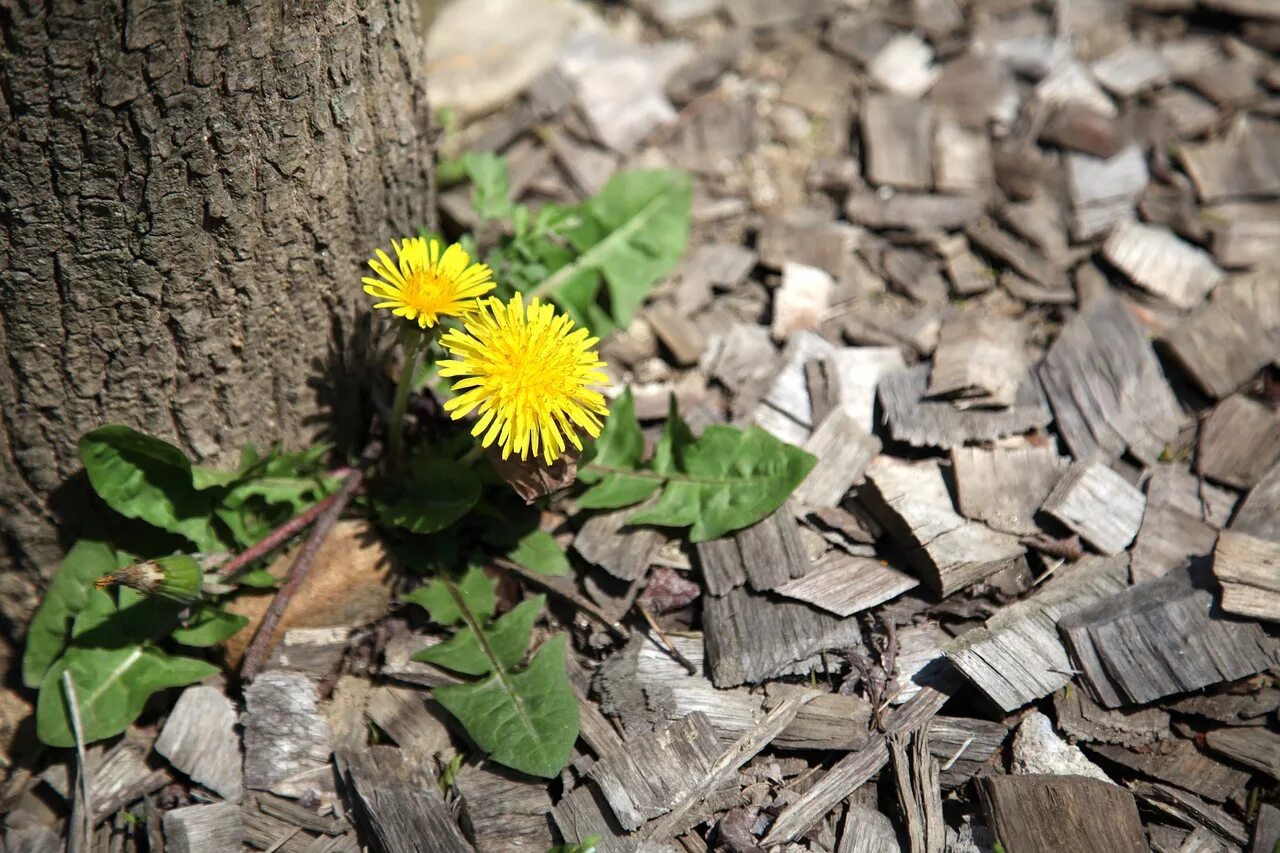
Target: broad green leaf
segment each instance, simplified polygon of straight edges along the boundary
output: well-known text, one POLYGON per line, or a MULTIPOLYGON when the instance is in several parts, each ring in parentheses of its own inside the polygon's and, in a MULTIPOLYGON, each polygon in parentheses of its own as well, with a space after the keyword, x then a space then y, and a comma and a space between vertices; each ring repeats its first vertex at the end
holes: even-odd
POLYGON ((404 492, 397 498, 380 506, 380 518, 385 523, 420 534, 428 534, 442 530, 463 517, 479 499, 481 492, 481 483, 472 468, 455 460, 421 455, 414 460, 408 476, 403 484, 404 492))
POLYGON ((242 629, 249 621, 247 617, 237 614, 230 613, 212 604, 205 604, 195 610, 185 626, 176 629, 170 634, 176 641, 184 645, 195 647, 210 647, 225 641, 242 629))
POLYGON ((469 735, 494 761, 527 774, 547 778, 554 778, 567 763, 579 731, 578 705, 565 671, 566 641, 564 635, 558 635, 542 645, 525 670, 515 673, 497 671, 478 683, 437 687, 433 692, 433 697, 461 723, 469 735))
POLYGON ((482 630, 489 650, 485 650, 470 627, 463 628, 448 640, 415 653, 413 660, 439 665, 463 674, 475 676, 486 675, 494 670, 495 663, 503 669, 509 670, 521 661, 528 650, 532 628, 545 605, 546 595, 535 595, 524 601, 482 630))
MULTIPOLYGON (((584 462, 593 462, 601 466, 612 468, 632 469, 638 466, 644 453, 644 438, 635 413, 633 394, 629 385, 620 396, 609 405, 610 412, 599 437, 594 441, 584 462)), ((598 482, 604 476, 584 467, 579 473, 579 479, 588 483, 598 482)))
POLYGON ((608 291, 611 322, 626 328, 655 283, 673 268, 685 250, 688 241, 692 184, 688 174, 673 170, 635 170, 616 174, 597 195, 568 211, 562 230, 581 255, 556 271, 529 295, 549 294, 579 322, 602 334, 609 330, 591 322, 590 308, 598 303, 601 279, 608 291))
POLYGON ((685 451, 695 443, 696 439, 691 430, 679 415, 675 394, 670 396, 668 416, 664 424, 663 431, 656 445, 651 467, 655 472, 663 474, 674 474, 679 472, 685 451))
MULTIPOLYGON (((403 596, 406 602, 418 604, 427 610, 433 622, 447 626, 463 622, 463 616, 453 596, 445 583, 437 578, 403 596)), ((465 604, 478 620, 486 620, 494 613, 497 603, 495 591, 497 580, 488 576, 479 566, 471 566, 456 586, 465 604)))
MULTIPOLYGON (((633 505, 646 499, 661 487, 664 481, 662 477, 634 475, 622 472, 610 472, 605 475, 603 480, 585 492, 575 500, 578 507, 584 509, 614 509, 633 505)), ((602 468, 580 468, 580 479, 583 471, 589 470, 598 475, 602 468)))
POLYGON ((63 671, 68 672, 73 683, 85 742, 93 742, 122 733, 142 710, 148 698, 158 690, 190 684, 217 673, 218 668, 207 662, 188 658, 171 656, 148 644, 109 648, 72 646, 48 671, 41 686, 36 712, 37 735, 42 742, 55 747, 72 747, 75 743, 62 682, 63 671))
POLYGON ((50 583, 43 600, 33 616, 28 632, 23 660, 23 683, 30 688, 39 687, 50 667, 62 652, 68 639, 74 617, 87 604, 96 579, 118 568, 116 555, 105 543, 89 540, 80 540, 71 547, 50 583))
POLYGON ((112 509, 127 517, 143 520, 161 529, 187 537, 202 551, 217 551, 222 545, 212 524, 213 493, 195 488, 191 464, 179 449, 165 442, 120 425, 108 425, 89 432, 80 440, 80 455, 93 488, 112 509))
POLYGON ((264 569, 257 569, 237 576, 232 580, 238 585, 251 588, 275 588, 280 584, 281 580, 264 569))
POLYGON ((564 550, 551 534, 535 528, 521 538, 512 550, 508 551, 507 558, 518 565, 537 573, 550 576, 566 576, 571 574, 571 568, 564 550))
POLYGON ((680 472, 667 474, 667 482, 657 503, 631 516, 627 523, 680 527, 691 526, 690 541, 699 542, 719 537, 757 522, 777 509, 812 470, 817 459, 800 449, 784 443, 758 427, 751 427, 745 431, 726 425, 712 425, 680 454, 680 472))

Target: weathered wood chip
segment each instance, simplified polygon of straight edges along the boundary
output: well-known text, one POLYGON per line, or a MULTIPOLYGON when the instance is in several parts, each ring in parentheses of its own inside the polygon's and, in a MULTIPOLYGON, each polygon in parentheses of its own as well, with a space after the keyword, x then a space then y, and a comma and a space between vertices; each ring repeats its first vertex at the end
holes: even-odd
MULTIPOLYGON (((934 155, 935 185, 938 192, 964 194, 986 194, 994 186, 995 180, 990 141, 986 132, 963 127, 960 123, 948 117, 938 120, 934 141, 934 155)), ((956 202, 949 200, 948 207, 953 209, 959 206, 956 202)))
POLYGON ((240 807, 232 802, 215 804, 187 806, 166 811, 163 818, 165 849, 177 853, 241 853, 243 840, 243 827, 240 807))
POLYGON ((1252 846, 1250 853, 1274 853, 1276 845, 1280 843, 1280 808, 1267 804, 1261 804, 1253 832, 1252 846))
POLYGON ((1069 194, 1073 208, 1071 226, 1072 235, 1077 240, 1084 240, 1104 233, 1113 225, 1131 217, 1133 205, 1145 189, 1149 180, 1149 173, 1141 146, 1131 145, 1110 158, 1102 159, 1083 153, 1069 153, 1066 158, 1067 181, 1069 194))
POLYGON ((1231 279, 1216 289, 1209 301, 1166 336, 1170 351, 1201 388, 1213 397, 1225 397, 1280 355, 1280 289, 1275 286, 1275 271, 1265 269, 1254 274, 1231 279))
POLYGON ((1273 622, 1280 622, 1280 542, 1263 539, 1229 529, 1219 535, 1213 557, 1213 571, 1222 589, 1220 603, 1223 610, 1238 615, 1273 622))
POLYGON ((1144 462, 1153 463, 1175 436, 1184 418, 1145 334, 1127 308, 1118 299, 1097 300, 1066 324, 1043 361, 1038 372, 1054 414, 1057 428, 1076 459, 1087 459, 1097 456, 1114 460, 1127 450, 1144 462))
POLYGON ((809 506, 834 507, 838 505, 853 485, 862 481, 866 467, 882 447, 880 440, 869 433, 845 409, 837 408, 827 414, 805 444, 804 449, 818 458, 818 463, 794 493, 794 499, 809 506))
POLYGON ((940 781, 943 788, 949 789, 961 786, 974 776, 1003 745, 1009 733, 1008 727, 1002 723, 979 719, 959 717, 937 716, 929 722, 929 749, 940 766, 940 781))
POLYGON ((311 794, 331 799, 336 795, 330 758, 332 748, 330 722, 319 711, 316 683, 307 674, 285 670, 269 670, 259 675, 245 690, 246 710, 241 718, 244 734, 244 784, 246 788, 268 791, 284 797, 299 798, 311 794))
POLYGON ((881 86, 893 94, 909 98, 920 98, 931 88, 938 78, 939 70, 933 65, 933 51, 927 42, 912 33, 900 33, 889 40, 868 64, 867 71, 881 86))
POLYGON ((936 592, 945 596, 1022 561, 1025 550, 1016 538, 993 530, 956 513, 938 463, 932 460, 912 464, 882 456, 873 461, 867 472, 867 484, 860 492, 860 498, 907 551, 906 557, 920 572, 923 580, 936 592))
POLYGON ((1280 157, 1275 151, 1280 131, 1269 125, 1244 120, 1233 126, 1227 136, 1200 144, 1187 144, 1179 147, 1178 158, 1192 179, 1201 202, 1280 195, 1280 157))
POLYGON ((1013 711, 1060 689, 1071 681, 1074 668, 1056 628, 1061 619, 1122 591, 1127 583, 1127 557, 1121 555, 1110 558, 1090 557, 1055 577, 1031 597, 1002 608, 981 627, 960 635, 944 650, 953 665, 986 696, 1005 711, 1013 711))
POLYGON ((802 331, 793 335, 783 352, 772 383, 753 415, 754 422, 783 441, 802 446, 808 438, 813 427, 811 403, 807 388, 805 364, 812 359, 824 358, 836 351, 836 347, 815 333, 802 331))
POLYGON ((1042 510, 1065 525, 1101 553, 1111 556, 1123 552, 1133 540, 1141 525, 1146 502, 1145 495, 1116 472, 1101 462, 1078 462, 1072 466, 1045 500, 1042 510))
POLYGON ((919 193, 895 193, 887 197, 875 192, 863 192, 850 195, 845 204, 845 214, 852 222, 877 228, 916 229, 955 229, 980 216, 984 208, 983 200, 974 196, 925 194, 919 193))
POLYGON ((977 786, 982 806, 994 833, 1008 850, 1046 851, 1053 850, 1057 853, 1147 853, 1148 847, 1133 795, 1123 789, 1099 780, 1073 776, 1028 775, 989 776, 978 779, 977 786))
POLYGON ((955 398, 962 407, 1007 407, 1014 404, 1018 389, 1027 376, 1026 328, 1020 320, 984 312, 970 311, 958 314, 944 321, 932 363, 928 396, 955 398))
POLYGON ((1165 81, 1171 70, 1163 55, 1152 47, 1131 42, 1093 63, 1092 70, 1096 79, 1117 97, 1128 98, 1165 81))
POLYGON ((847 223, 834 221, 833 214, 823 211, 798 210, 767 218, 759 230, 757 242, 760 263, 767 268, 783 270, 788 261, 824 270, 841 283, 853 281, 855 274, 855 250, 861 241, 863 233, 861 229, 847 223))
POLYGON ((1280 413, 1241 395, 1235 395, 1217 404, 1202 426, 1198 444, 1196 466, 1201 475, 1230 486, 1248 488, 1255 486, 1263 474, 1280 459, 1280 413))
POLYGON ((919 364, 911 368, 886 374, 880 379, 877 390, 886 422, 894 439, 916 446, 951 448, 977 441, 991 441, 1047 427, 1052 418, 1039 383, 1033 374, 1027 374, 1019 386, 1013 406, 1006 409, 962 409, 949 400, 925 400, 930 369, 928 364, 919 364))
POLYGON ((461 820, 478 853, 543 853, 554 844, 547 816, 553 808, 546 784, 500 768, 465 765, 455 777, 454 786, 462 801, 461 820))
MULTIPOLYGON (((783 264, 781 285, 774 294, 772 331, 774 339, 780 341, 788 340, 793 333, 804 330, 817 330, 830 306, 835 282, 830 274, 819 268, 792 262, 787 262, 783 264)), ((691 321, 690 326, 697 327, 691 321)), ((661 334, 661 327, 656 330, 661 334)))
POLYGON ((1204 754, 1189 740, 1182 738, 1170 738, 1154 746, 1135 750, 1113 745, 1090 745, 1086 747, 1090 752, 1152 779, 1170 784, 1217 802, 1223 802, 1249 781, 1249 773, 1220 762, 1204 754))
POLYGON ((946 828, 942 815, 942 804, 938 762, 929 752, 929 728, 925 726, 910 732, 893 734, 888 737, 890 760, 899 810, 904 817, 910 848, 914 853, 943 853, 945 846, 946 828))
POLYGON ((811 21, 830 14, 838 5, 832 0, 798 0, 784 4, 775 3, 770 0, 724 0, 724 5, 734 23, 742 27, 774 27, 800 21, 811 21))
POLYGON ((852 802, 847 805, 838 848, 835 853, 901 853, 896 831, 890 819, 875 809, 852 802))
POLYGON ((1280 541, 1280 462, 1267 471, 1245 498, 1231 524, 1231 529, 1273 541, 1280 541))
POLYGON ((984 252, 998 259, 1020 274, 1052 289, 1069 289, 1069 280, 1059 265, 1051 263, 1031 247, 1000 229, 988 218, 966 225, 965 232, 972 243, 984 252))
POLYGON ((658 338, 671 354, 677 365, 688 366, 697 363, 707 348, 707 340, 700 326, 688 317, 678 313, 670 303, 658 302, 649 306, 645 312, 650 325, 658 338))
POLYGON ((703 624, 707 658, 713 683, 718 687, 731 687, 746 683, 755 683, 795 671, 808 672, 818 661, 814 656, 827 649, 858 647, 861 643, 861 634, 856 619, 841 619, 798 602, 783 601, 739 587, 723 596, 703 596, 703 624))
POLYGON ((1246 767, 1267 775, 1276 780, 1280 780, 1280 734, 1264 727, 1230 727, 1207 732, 1204 740, 1209 749, 1226 756, 1246 767))
POLYGON ((1142 523, 1132 551, 1131 577, 1135 583, 1162 576, 1172 569, 1186 566, 1192 561, 1207 557, 1213 550, 1218 530, 1228 517, 1235 503, 1234 494, 1200 480, 1180 465, 1166 463, 1156 467, 1146 486, 1147 502, 1142 523))
POLYGON ((240 740, 235 728, 238 721, 235 706, 220 690, 209 686, 197 685, 186 689, 175 704, 155 745, 156 751, 168 759, 172 765, 198 783, 217 793, 230 803, 239 803, 243 793, 243 776, 240 740))
POLYGON ((1167 696, 1250 675, 1277 663, 1277 645, 1257 624, 1230 619, 1213 605, 1212 577, 1202 569, 1176 570, 1164 577, 1134 586, 1106 600, 1064 617, 1058 624, 1087 685, 1101 704, 1112 708, 1131 703, 1143 704, 1167 696))
POLYGON ((1072 689, 1054 693, 1054 704, 1057 726, 1066 735, 1077 741, 1111 743, 1132 747, 1147 747, 1165 737, 1169 733, 1170 716, 1167 711, 1156 707, 1128 710, 1105 709, 1098 705, 1085 690, 1072 689))
POLYGON ((960 296, 969 296, 992 289, 996 282, 996 273, 989 266, 969 250, 967 241, 962 235, 938 242, 938 249, 943 259, 954 293, 960 296))
POLYGON ((928 189, 932 182, 932 145, 934 117, 931 105, 925 100, 878 94, 868 96, 863 105, 862 118, 862 139, 866 153, 867 177, 875 185, 920 190, 928 189))
POLYGON ((370 692, 365 711, 368 718, 391 738, 411 760, 425 764, 435 759, 436 755, 451 750, 451 737, 443 719, 444 711, 430 701, 427 693, 414 689, 381 684, 370 692))
POLYGON ((626 521, 636 512, 636 506, 618 510, 590 514, 573 540, 573 548, 587 561, 604 569, 615 577, 625 581, 634 581, 648 569, 654 556, 664 541, 662 534, 650 527, 628 527, 626 521))
POLYGON ((734 534, 735 540, 748 585, 754 590, 763 591, 774 589, 794 578, 804 576, 810 569, 811 563, 800 539, 798 526, 790 505, 785 505, 761 521, 734 534))
POLYGON ((338 751, 337 761, 343 785, 354 807, 353 811, 373 849, 385 853, 470 853, 474 849, 462 836, 427 765, 410 762, 398 747, 374 745, 338 751))
POLYGON ((1138 286, 1161 297, 1178 308, 1188 309, 1197 307, 1223 279, 1225 275, 1208 253, 1180 239, 1167 229, 1126 221, 1116 226, 1103 245, 1103 256, 1138 286))
POLYGON ((807 574, 776 588, 777 594, 807 602, 844 618, 863 611, 896 597, 919 584, 918 578, 899 570, 876 558, 853 556, 833 550, 811 568, 807 574))
MULTIPOLYGON (((901 350, 895 347, 846 347, 837 349, 818 360, 816 366, 824 382, 826 397, 832 406, 838 407, 851 416, 856 424, 868 433, 873 433, 876 427, 874 415, 877 387, 881 377, 887 373, 906 368, 901 350)), ((819 421, 827 416, 825 409, 821 413, 815 408, 812 416, 819 421)), ((814 384, 811 377, 810 388, 814 384)))
MULTIPOLYGON (((1118 113, 1114 102, 1098 84, 1085 66, 1075 59, 1068 59, 1050 65, 1047 73, 1034 90, 1035 100, 1054 107, 1077 103, 1106 116, 1114 116, 1118 113)), ((1038 56, 1030 61, 1034 63, 1053 62, 1053 49, 1046 50, 1042 42, 1030 41, 1025 46, 1038 52, 1038 56)))
POLYGON ((986 448, 968 446, 951 448, 951 458, 959 511, 967 517, 984 523, 996 530, 1017 535, 1031 535, 1040 531, 1033 517, 1068 467, 1068 460, 1059 456, 1052 444, 1039 445, 1028 443, 1019 446, 986 448))
POLYGON ((630 830, 638 829, 646 821, 664 814, 676 805, 699 777, 705 775, 722 749, 709 720, 698 711, 676 721, 661 731, 634 739, 624 748, 604 756, 587 772, 587 778, 597 784, 621 826, 630 830))
POLYGON ((1244 825, 1228 814, 1220 807, 1207 803, 1195 796, 1172 786, 1156 783, 1132 782, 1129 787, 1152 806, 1171 815, 1180 823, 1207 828, 1228 845, 1228 849, 1241 849, 1247 838, 1244 825))

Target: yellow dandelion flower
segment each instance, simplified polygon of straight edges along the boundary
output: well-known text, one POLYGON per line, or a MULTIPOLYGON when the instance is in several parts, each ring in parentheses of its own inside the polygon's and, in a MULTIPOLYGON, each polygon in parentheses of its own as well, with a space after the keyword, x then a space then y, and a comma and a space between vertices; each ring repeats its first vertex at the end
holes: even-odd
POLYGON ((419 237, 405 239, 398 244, 392 241, 397 257, 395 264, 381 248, 367 264, 379 278, 363 277, 364 291, 380 300, 373 308, 390 308, 394 315, 414 321, 423 329, 432 327, 443 317, 465 315, 474 309, 474 300, 495 288, 490 267, 481 263, 472 263, 470 255, 458 244, 449 245, 442 254, 439 241, 419 237))
POLYGON ((452 386, 459 395, 444 404, 455 420, 478 409, 478 419, 472 431, 486 448, 498 441, 504 460, 514 453, 525 459, 540 455, 549 466, 566 451, 566 441, 581 450, 578 428, 597 438, 607 411, 603 395, 586 386, 608 382, 598 368, 605 366, 593 348, 599 341, 584 328, 573 330, 574 322, 535 297, 526 307, 519 292, 505 305, 496 296, 480 301, 477 312, 463 319, 465 330, 449 330, 440 341, 455 359, 438 361, 440 377, 463 377, 452 386))

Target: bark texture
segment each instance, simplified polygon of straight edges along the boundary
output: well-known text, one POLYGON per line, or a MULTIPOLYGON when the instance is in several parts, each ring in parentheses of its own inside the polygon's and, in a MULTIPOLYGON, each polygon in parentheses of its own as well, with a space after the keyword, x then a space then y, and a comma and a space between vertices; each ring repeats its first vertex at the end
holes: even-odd
POLYGON ((178 443, 203 461, 228 462, 245 442, 299 444, 327 420, 326 409, 346 409, 327 365, 352 334, 366 301, 358 282, 369 249, 426 223, 431 155, 418 2, 390 0, 184 0, 0 1, 0 378, 0 521, 5 537, 0 568, 0 602, 10 622, 24 622, 39 582, 59 560, 58 516, 72 513, 77 436, 101 423, 121 422, 178 443))

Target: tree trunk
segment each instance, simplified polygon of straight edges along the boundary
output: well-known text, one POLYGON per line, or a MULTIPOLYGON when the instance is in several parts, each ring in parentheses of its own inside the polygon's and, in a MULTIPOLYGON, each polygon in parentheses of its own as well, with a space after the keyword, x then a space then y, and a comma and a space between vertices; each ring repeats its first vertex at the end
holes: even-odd
POLYGON ((5 539, 0 554, 0 608, 11 623, 24 624, 40 582, 56 565, 74 525, 78 436, 103 423, 124 423, 179 444, 196 458, 226 465, 246 442, 302 444, 336 413, 350 412, 336 369, 367 301, 360 289, 361 267, 371 248, 427 223, 431 157, 418 3, 407 0, 285 0, 240 3, 211 0, 0 1, 0 350, 0 521, 5 539))

